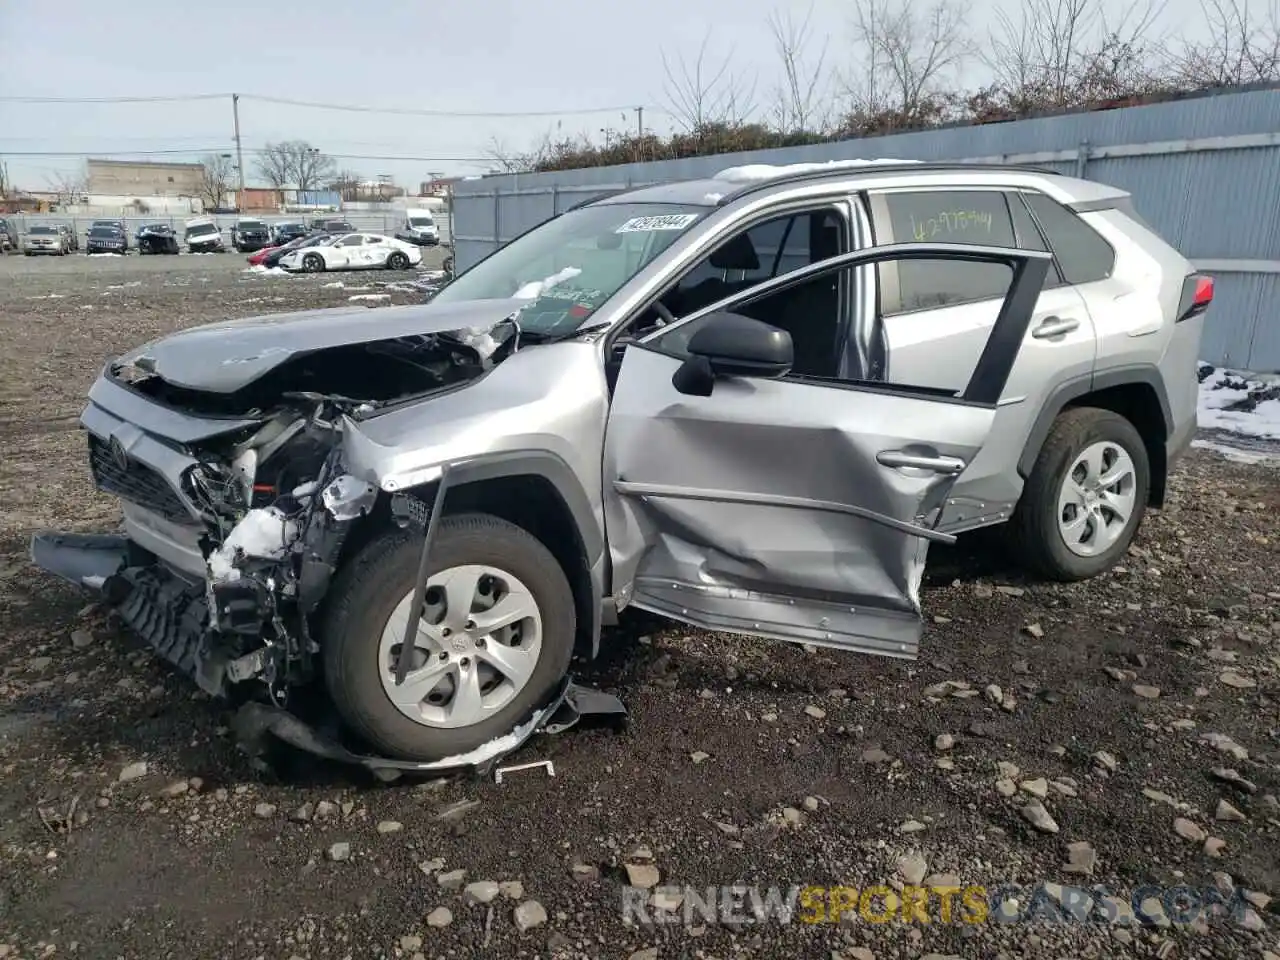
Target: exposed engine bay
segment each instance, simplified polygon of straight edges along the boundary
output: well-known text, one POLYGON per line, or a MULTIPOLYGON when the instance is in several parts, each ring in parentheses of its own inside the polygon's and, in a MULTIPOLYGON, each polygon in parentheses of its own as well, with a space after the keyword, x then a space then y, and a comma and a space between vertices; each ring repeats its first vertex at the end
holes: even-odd
MULTIPOLYGON (((178 387, 150 371, 146 352, 114 365, 110 373, 131 389, 168 407, 199 415, 250 418, 255 425, 188 450, 198 461, 183 473, 183 495, 199 509, 203 526, 199 541, 206 566, 202 583, 174 584, 146 568, 127 568, 104 588, 122 602, 121 615, 146 636, 147 610, 168 606, 183 637, 159 650, 214 695, 226 695, 230 684, 261 680, 275 705, 285 704, 289 689, 313 680, 318 646, 311 635, 311 620, 323 600, 354 522, 379 510, 397 526, 425 525, 429 506, 409 495, 382 498, 376 486, 345 471, 342 452, 344 427, 391 405, 465 384, 486 372, 516 349, 519 331, 513 319, 488 331, 452 331, 355 344, 293 356, 268 375, 226 394, 178 387), (130 600, 138 606, 137 617, 130 617, 130 600)), ((130 500, 130 489, 112 489, 112 478, 98 475, 99 486, 130 500)))

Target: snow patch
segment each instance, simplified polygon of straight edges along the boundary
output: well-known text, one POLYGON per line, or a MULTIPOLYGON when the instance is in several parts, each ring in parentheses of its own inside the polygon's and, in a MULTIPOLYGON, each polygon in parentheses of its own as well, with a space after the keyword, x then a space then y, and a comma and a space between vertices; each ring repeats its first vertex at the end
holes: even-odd
POLYGON ((107 290, 114 290, 139 287, 142 285, 141 281, 126 282, 128 283, 108 285, 107 290))
POLYGON ((1201 379, 1197 412, 1198 427, 1217 429, 1250 437, 1280 440, 1280 381, 1269 383, 1246 374, 1216 368, 1208 364, 1201 364, 1199 371, 1201 379))
POLYGON ((364 301, 382 301, 391 299, 391 294, 360 294, 348 297, 349 302, 364 301))
POLYGON ((86 255, 91 258, 98 257, 115 257, 120 256, 120 254, 108 253, 90 253, 86 255))
POLYGON ((536 299, 554 286, 581 274, 581 269, 572 266, 564 268, 556 273, 541 280, 526 283, 513 294, 513 299, 536 299))
POLYGON ((299 535, 298 523, 288 518, 279 508, 272 506, 248 511, 243 518, 232 530, 219 548, 209 555, 208 562, 210 578, 215 582, 238 581, 240 574, 235 562, 239 555, 264 559, 279 559, 285 555, 299 535))
POLYGON ((322 288, 327 289, 343 289, 346 285, 341 281, 336 281, 322 284, 322 288))
POLYGON ((704 202, 712 204, 717 204, 723 197, 722 193, 711 192, 704 195, 704 202))
POLYGON ((35 300, 58 299, 65 298, 65 295, 53 293, 47 295, 27 297, 28 300, 35 300))
POLYGON ((289 272, 278 266, 269 268, 259 264, 260 265, 252 265, 242 270, 243 273, 265 276, 290 276, 289 272))
POLYGON ((763 181, 796 174, 814 172, 833 172, 843 169, 856 169, 879 165, 917 164, 923 161, 892 158, 880 158, 878 159, 855 159, 775 165, 767 164, 752 164, 727 168, 714 175, 713 179, 742 183, 763 181))

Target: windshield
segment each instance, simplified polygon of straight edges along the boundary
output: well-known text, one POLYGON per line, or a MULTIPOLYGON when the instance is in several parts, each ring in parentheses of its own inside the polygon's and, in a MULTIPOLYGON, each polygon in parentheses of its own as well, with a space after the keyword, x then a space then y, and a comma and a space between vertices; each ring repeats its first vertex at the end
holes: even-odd
POLYGON ((520 315, 521 328, 540 334, 566 334, 578 328, 593 312, 712 208, 688 205, 643 203, 619 203, 584 207, 564 213, 512 241, 438 291, 435 302, 456 302, 514 297, 531 301, 520 315))
POLYGON ((199 224, 187 227, 186 234, 188 237, 197 236, 201 236, 218 233, 218 228, 213 224, 199 224))
POLYGON ((111 238, 119 236, 120 232, 117 228, 105 226, 91 228, 89 234, 91 237, 106 238, 111 238))
POLYGON ((55 234, 58 232, 55 228, 48 226, 34 226, 30 228, 29 233, 35 235, 35 234, 44 235, 55 234))
POLYGON ((430 217, 414 216, 409 218, 409 222, 412 227, 429 227, 434 225, 434 221, 430 217))
POLYGON ((245 220, 240 222, 240 230, 261 230, 266 228, 264 223, 260 221, 245 220))
POLYGON ((283 223, 276 225, 277 232, 294 232, 305 229, 304 225, 300 223, 283 223))

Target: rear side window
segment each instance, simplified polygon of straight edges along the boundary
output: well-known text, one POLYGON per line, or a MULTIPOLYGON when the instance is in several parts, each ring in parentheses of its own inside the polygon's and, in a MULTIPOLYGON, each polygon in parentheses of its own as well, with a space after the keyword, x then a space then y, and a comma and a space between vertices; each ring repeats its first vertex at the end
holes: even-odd
POLYGON ((1078 284, 1101 280, 1110 276, 1114 267, 1115 254, 1111 245, 1082 220, 1078 215, 1043 194, 1025 194, 1026 200, 1050 244, 1060 271, 1067 283, 1078 284))
MULTIPOLYGON (((932 190, 886 193, 873 198, 872 208, 877 218, 877 242, 903 243, 922 242, 970 244, 1013 248, 1017 246, 1011 214, 1004 194, 998 191, 965 191, 932 190), (887 218, 889 231, 883 230, 887 218)), ((879 264, 881 313, 885 316, 1004 297, 1009 286, 1009 270, 1002 265, 943 260, 905 260, 879 264)))

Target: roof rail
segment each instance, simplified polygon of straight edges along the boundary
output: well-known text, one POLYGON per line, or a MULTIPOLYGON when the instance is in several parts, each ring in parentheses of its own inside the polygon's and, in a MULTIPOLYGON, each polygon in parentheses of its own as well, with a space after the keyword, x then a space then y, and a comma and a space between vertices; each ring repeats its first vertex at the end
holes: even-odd
POLYGON ((865 170, 856 167, 848 166, 829 169, 806 169, 749 182, 723 195, 716 206, 723 206, 745 196, 774 186, 869 174, 935 172, 983 170, 1017 171, 1061 176, 1059 172, 1047 167, 1027 164, 1009 164, 986 162, 944 161, 915 161, 898 164, 884 163, 866 166, 865 170))

